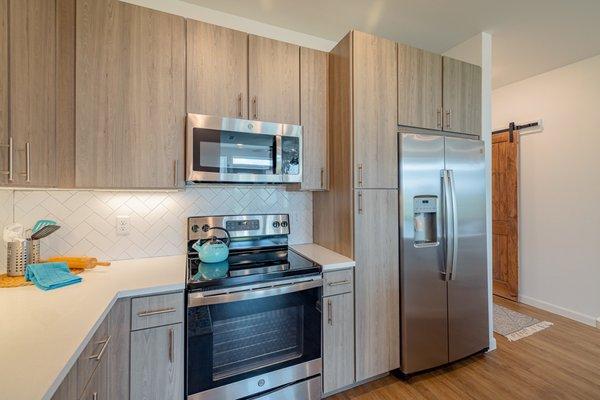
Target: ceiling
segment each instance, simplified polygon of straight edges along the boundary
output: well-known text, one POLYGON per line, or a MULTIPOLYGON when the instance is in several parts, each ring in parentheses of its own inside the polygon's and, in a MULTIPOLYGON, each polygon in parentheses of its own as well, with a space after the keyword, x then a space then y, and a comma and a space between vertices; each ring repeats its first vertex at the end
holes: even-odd
POLYGON ((354 28, 439 53, 442 53, 484 30, 493 34, 493 84, 495 88, 587 58, 600 53, 600 0, 351 0, 183 0, 205 7, 330 40, 337 41, 348 31, 354 28))

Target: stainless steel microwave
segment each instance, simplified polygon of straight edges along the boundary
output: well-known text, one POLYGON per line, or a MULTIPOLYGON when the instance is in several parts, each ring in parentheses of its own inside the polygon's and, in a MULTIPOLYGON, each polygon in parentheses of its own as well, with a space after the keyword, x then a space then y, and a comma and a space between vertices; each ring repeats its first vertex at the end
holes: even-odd
POLYGON ((186 146, 186 174, 188 182, 273 183, 296 183, 302 181, 302 126, 193 114, 188 114, 187 119, 186 146))

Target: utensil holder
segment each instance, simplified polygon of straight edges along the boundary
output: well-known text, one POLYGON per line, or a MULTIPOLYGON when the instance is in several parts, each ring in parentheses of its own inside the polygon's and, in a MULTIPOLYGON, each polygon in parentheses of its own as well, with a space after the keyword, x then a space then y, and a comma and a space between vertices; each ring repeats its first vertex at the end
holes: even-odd
POLYGON ((26 240, 21 242, 17 241, 9 242, 7 244, 7 276, 24 276, 27 264, 39 263, 40 259, 40 240, 26 240))

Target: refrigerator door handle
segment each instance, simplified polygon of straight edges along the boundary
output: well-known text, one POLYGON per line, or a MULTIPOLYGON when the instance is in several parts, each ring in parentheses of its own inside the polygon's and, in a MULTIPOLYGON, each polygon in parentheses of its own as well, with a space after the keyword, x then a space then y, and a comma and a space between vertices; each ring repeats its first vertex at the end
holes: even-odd
POLYGON ((449 174, 448 170, 445 169, 441 171, 443 198, 443 228, 444 244, 443 248, 444 252, 444 280, 446 281, 450 280, 451 268, 451 264, 453 259, 452 252, 454 248, 451 244, 453 241, 451 226, 452 226, 451 219, 452 212, 451 211, 451 192, 449 174))
POLYGON ((453 280, 455 279, 458 254, 458 229, 457 206, 456 200, 455 179, 453 170, 447 170, 448 179, 450 192, 452 223, 448 230, 451 230, 452 245, 451 264, 450 266, 448 280, 453 280))

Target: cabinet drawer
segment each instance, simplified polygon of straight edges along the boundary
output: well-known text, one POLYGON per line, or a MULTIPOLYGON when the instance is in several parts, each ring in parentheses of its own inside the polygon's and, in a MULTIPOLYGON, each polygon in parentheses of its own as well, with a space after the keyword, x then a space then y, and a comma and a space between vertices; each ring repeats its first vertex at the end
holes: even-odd
POLYGON ((102 359, 97 367, 79 399, 82 400, 108 400, 108 363, 106 359, 102 359))
POLYGON ((77 364, 77 395, 81 396, 85 388, 97 367, 107 355, 108 346, 110 342, 110 338, 107 318, 101 324, 84 350, 78 359, 77 364))
POLYGON ((323 296, 328 296, 346 293, 353 291, 353 269, 346 269, 337 271, 327 272, 323 274, 324 281, 323 290, 323 296))
POLYGON ((131 330, 137 330, 183 322, 184 316, 184 299, 183 292, 178 292, 169 294, 143 297, 136 298, 132 299, 131 326, 131 330))

